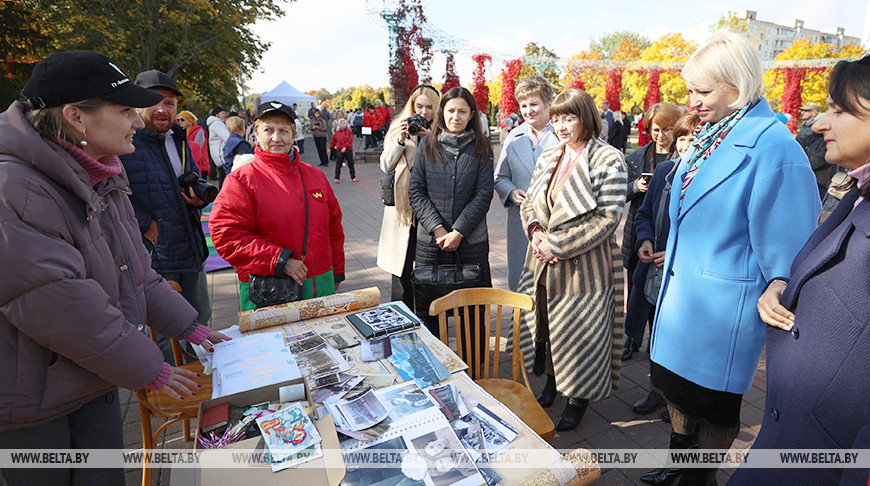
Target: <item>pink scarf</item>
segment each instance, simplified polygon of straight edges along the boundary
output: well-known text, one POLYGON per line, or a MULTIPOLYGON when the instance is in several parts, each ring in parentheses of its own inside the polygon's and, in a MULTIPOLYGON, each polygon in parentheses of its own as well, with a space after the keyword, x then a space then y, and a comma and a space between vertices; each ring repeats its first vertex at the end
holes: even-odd
POLYGON ((110 177, 121 174, 122 169, 121 162, 117 156, 109 156, 96 160, 80 148, 69 142, 55 137, 51 136, 47 138, 66 150, 87 172, 92 186, 110 177))

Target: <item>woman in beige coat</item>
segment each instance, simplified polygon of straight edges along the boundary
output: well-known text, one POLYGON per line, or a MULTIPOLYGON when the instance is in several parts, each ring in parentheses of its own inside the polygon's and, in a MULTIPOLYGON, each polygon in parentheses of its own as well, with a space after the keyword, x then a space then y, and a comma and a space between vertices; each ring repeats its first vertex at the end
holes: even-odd
POLYGON ((396 301, 401 300, 414 311, 414 300, 410 277, 415 257, 416 239, 416 226, 409 199, 409 184, 411 171, 416 155, 418 141, 424 136, 429 134, 429 125, 440 102, 440 96, 436 89, 428 85, 420 85, 414 90, 399 117, 400 123, 393 123, 385 138, 379 166, 387 174, 394 172, 394 188, 395 206, 385 205, 378 250, 377 264, 380 268, 392 274, 392 285, 391 300, 396 301), (416 114, 427 122, 420 127, 419 119, 408 121, 416 114))
POLYGON ((522 223, 531 241, 518 291, 535 296, 537 311, 526 313, 521 333, 521 346, 528 368, 532 363, 536 341, 550 341, 545 361, 547 386, 537 399, 542 406, 551 406, 558 391, 568 397, 568 403, 556 426, 556 430, 570 430, 577 426, 590 400, 602 400, 618 385, 623 329, 623 286, 621 254, 613 236, 622 216, 626 193, 626 171, 623 154, 599 139, 601 122, 592 99, 585 91, 570 89, 556 96, 550 108, 550 115, 560 144, 545 150, 538 159, 526 199, 520 207, 522 223))

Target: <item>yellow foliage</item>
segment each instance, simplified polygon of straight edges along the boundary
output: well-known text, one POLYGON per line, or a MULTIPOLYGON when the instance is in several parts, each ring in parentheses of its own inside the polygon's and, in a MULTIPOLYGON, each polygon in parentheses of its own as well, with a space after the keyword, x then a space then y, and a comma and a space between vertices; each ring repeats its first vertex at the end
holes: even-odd
MULTIPOLYGON (((857 57, 863 54, 863 48, 859 45, 846 45, 839 49, 832 45, 822 42, 812 44, 809 39, 803 38, 797 40, 788 48, 776 57, 775 61, 791 60, 841 58, 857 57)), ((819 71, 807 70, 801 85, 802 102, 817 102, 826 110, 827 84, 830 73, 830 68, 826 68, 819 71)), ((784 90, 784 76, 774 69, 767 71, 764 75, 765 94, 774 110, 779 110, 784 90)))
MULTIPOLYGON (((695 43, 684 39, 678 34, 667 34, 657 40, 644 50, 634 59, 643 62, 654 62, 663 63, 659 81, 662 101, 673 103, 679 106, 687 103, 687 88, 678 71, 669 71, 667 63, 681 63, 687 61, 691 54, 698 47, 695 43)), ((623 75, 623 94, 621 101, 624 111, 640 112, 643 108, 649 81, 649 74, 642 72, 630 72, 623 75)), ((633 69, 630 64, 628 70, 633 69)))

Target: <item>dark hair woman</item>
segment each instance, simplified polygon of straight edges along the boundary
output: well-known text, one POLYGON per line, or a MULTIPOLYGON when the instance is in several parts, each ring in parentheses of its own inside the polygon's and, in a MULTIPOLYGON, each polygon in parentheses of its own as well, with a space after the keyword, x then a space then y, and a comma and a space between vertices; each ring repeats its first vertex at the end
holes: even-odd
MULTIPOLYGON (((758 301, 758 312, 766 324, 767 388, 764 421, 752 449, 841 449, 858 451, 870 449, 870 388, 866 385, 870 370, 870 308, 866 304, 870 295, 870 212, 868 177, 870 173, 870 57, 856 62, 841 61, 834 67, 829 80, 828 112, 813 124, 813 130, 824 135, 827 146, 826 161, 849 170, 856 184, 843 198, 835 210, 814 233, 792 263, 789 279, 774 279, 758 301)), ((870 473, 865 464, 862 468, 769 469, 739 468, 728 484, 866 484, 870 473)))
POLYGON ((568 89, 557 96, 550 107, 550 116, 560 144, 546 149, 538 159, 526 197, 519 209, 523 226, 531 242, 518 290, 535 297, 537 310, 525 313, 521 336, 521 345, 528 368, 532 363, 536 342, 548 341, 545 362, 547 384, 537 400, 544 407, 551 406, 558 391, 568 397, 566 408, 556 425, 556 430, 570 430, 578 425, 590 401, 603 399, 618 385, 622 339, 623 284, 620 254, 614 235, 622 217, 626 190, 626 172, 622 153, 599 138, 601 127, 601 119, 592 99, 584 90, 568 89))
MULTIPOLYGON (((417 231, 416 262, 417 267, 432 265, 436 260, 441 263, 452 263, 456 253, 462 263, 478 263, 481 268, 481 279, 475 286, 491 287, 490 265, 488 260, 489 246, 486 217, 493 194, 493 155, 490 143, 482 131, 473 95, 465 88, 458 87, 448 90, 441 99, 430 134, 421 140, 412 171, 409 190, 411 206, 418 220, 417 231)), ((437 318, 428 316, 429 305, 433 300, 442 296, 428 289, 417 287, 415 291, 415 310, 433 334, 439 336, 437 318)))
MULTIPOLYGON (((652 175, 657 165, 667 160, 678 159, 679 155, 675 147, 674 125, 682 115, 681 110, 671 103, 656 103, 643 113, 648 130, 652 137, 652 141, 640 147, 625 157, 628 177, 627 192, 627 217, 623 232, 622 250, 623 264, 627 271, 626 283, 629 296, 632 290, 632 277, 638 264, 638 256, 635 251, 636 235, 634 219, 648 189, 652 175)), ((643 328, 638 336, 627 335, 624 344, 622 358, 627 361, 643 340, 643 328)))

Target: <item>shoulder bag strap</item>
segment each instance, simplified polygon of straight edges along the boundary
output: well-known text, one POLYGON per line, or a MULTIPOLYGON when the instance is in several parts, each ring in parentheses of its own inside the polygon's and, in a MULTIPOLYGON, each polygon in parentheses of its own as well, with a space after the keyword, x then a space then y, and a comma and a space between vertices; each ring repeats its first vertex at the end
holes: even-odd
POLYGON ((307 249, 307 243, 309 220, 309 210, 307 196, 307 192, 305 188, 303 175, 301 170, 299 170, 300 182, 302 186, 303 192, 303 196, 305 207, 305 219, 304 236, 304 240, 302 252, 301 257, 301 261, 305 260, 307 249))

